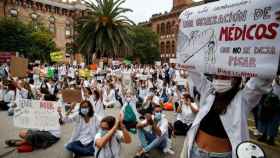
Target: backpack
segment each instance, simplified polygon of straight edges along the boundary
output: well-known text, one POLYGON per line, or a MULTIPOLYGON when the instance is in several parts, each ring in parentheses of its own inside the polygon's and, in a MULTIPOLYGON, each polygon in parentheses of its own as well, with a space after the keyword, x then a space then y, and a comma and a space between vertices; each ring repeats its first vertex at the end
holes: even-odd
POLYGON ((124 121, 129 122, 136 122, 136 115, 135 115, 133 110, 129 104, 125 107, 124 112, 124 121))

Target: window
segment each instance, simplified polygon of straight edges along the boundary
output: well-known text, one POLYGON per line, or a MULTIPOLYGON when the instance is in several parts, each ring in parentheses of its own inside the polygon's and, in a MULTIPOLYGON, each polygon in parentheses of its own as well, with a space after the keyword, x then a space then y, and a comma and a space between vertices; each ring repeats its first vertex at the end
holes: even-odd
POLYGON ((71 24, 70 20, 66 20, 65 29, 65 34, 66 38, 70 38, 72 35, 71 28, 71 24))
POLYGON ((167 22, 166 29, 166 33, 169 34, 171 33, 171 23, 169 22, 167 22))
POLYGON ((165 23, 162 23, 161 26, 161 32, 160 32, 163 36, 165 33, 165 23))
POLYGON ((164 42, 161 42, 160 50, 161 54, 165 54, 165 46, 164 42))
POLYGON ((160 26, 161 25, 157 24, 157 32, 159 35, 160 31, 160 26))
POLYGON ((170 54, 170 42, 168 41, 166 45, 166 54, 170 54))
POLYGON ((176 31, 176 23, 174 19, 172 22, 172 30, 171 28, 172 32, 170 33, 175 33, 176 31))
POLYGON ((49 19, 49 31, 54 34, 56 33, 55 19, 55 17, 54 16, 50 16, 49 19))
POLYGON ((46 11, 49 12, 53 11, 51 9, 53 8, 49 5, 44 6, 46 7, 46 11))
POLYGON ((39 28, 38 27, 38 21, 39 15, 37 13, 33 12, 32 14, 31 12, 31 16, 30 14, 32 21, 32 27, 35 29, 39 28))
POLYGON ((172 41, 172 54, 175 54, 176 52, 175 45, 175 41, 172 41))

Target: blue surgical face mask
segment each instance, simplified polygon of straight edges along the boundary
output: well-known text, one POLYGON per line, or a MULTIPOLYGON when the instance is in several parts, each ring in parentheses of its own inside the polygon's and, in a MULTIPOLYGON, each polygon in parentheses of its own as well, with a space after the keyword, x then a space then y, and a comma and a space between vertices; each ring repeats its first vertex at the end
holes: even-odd
POLYGON ((85 116, 89 113, 89 109, 87 108, 82 108, 81 107, 80 112, 83 116, 85 116))
POLYGON ((108 130, 102 129, 101 129, 100 133, 101 131, 101 136, 103 136, 107 134, 108 130))
POLYGON ((155 112, 155 116, 154 117, 155 121, 157 121, 157 122, 161 120, 162 114, 161 116, 161 112, 155 112))

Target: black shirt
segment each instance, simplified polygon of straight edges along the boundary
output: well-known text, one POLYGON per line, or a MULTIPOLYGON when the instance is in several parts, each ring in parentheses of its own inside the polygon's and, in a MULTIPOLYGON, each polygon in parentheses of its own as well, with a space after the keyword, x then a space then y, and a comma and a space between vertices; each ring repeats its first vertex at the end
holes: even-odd
POLYGON ((214 111, 214 105, 213 105, 210 110, 208 114, 203 118, 200 124, 200 125, 199 129, 212 136, 218 137, 221 138, 228 138, 227 134, 224 128, 219 115, 218 113, 214 111))

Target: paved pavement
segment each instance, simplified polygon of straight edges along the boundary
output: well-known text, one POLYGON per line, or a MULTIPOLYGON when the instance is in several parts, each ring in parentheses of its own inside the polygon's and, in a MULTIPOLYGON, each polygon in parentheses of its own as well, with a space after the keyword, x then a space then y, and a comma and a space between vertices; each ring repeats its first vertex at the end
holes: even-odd
MULTIPOLYGON (((0 158, 65 158, 64 151, 64 144, 68 141, 71 136, 72 131, 73 127, 72 125, 66 125, 62 127, 62 136, 60 141, 56 144, 45 150, 38 150, 31 153, 22 154, 10 150, 14 150, 11 148, 5 148, 4 142, 6 139, 17 138, 17 134, 20 129, 13 127, 12 117, 8 117, 6 112, 0 112, 0 158), (7 153, 6 156, 2 154, 7 153)), ((152 151, 150 154, 150 158, 178 158, 184 141, 184 137, 178 136, 173 139, 174 145, 173 143, 173 148, 175 152, 175 155, 164 155, 158 151, 152 151)), ((138 140, 136 135, 132 135, 132 140, 133 138, 132 144, 127 145, 123 145, 123 150, 121 158, 133 158, 135 153, 138 148, 138 140)), ((266 153, 268 158, 279 158, 280 152, 279 143, 276 147, 272 147, 265 144, 260 144, 264 149, 266 153)), ((118 110, 117 109, 107 110, 107 115, 116 115, 118 110)), ((174 114, 170 113, 171 112, 166 112, 167 117, 171 120, 174 120, 174 114)))

